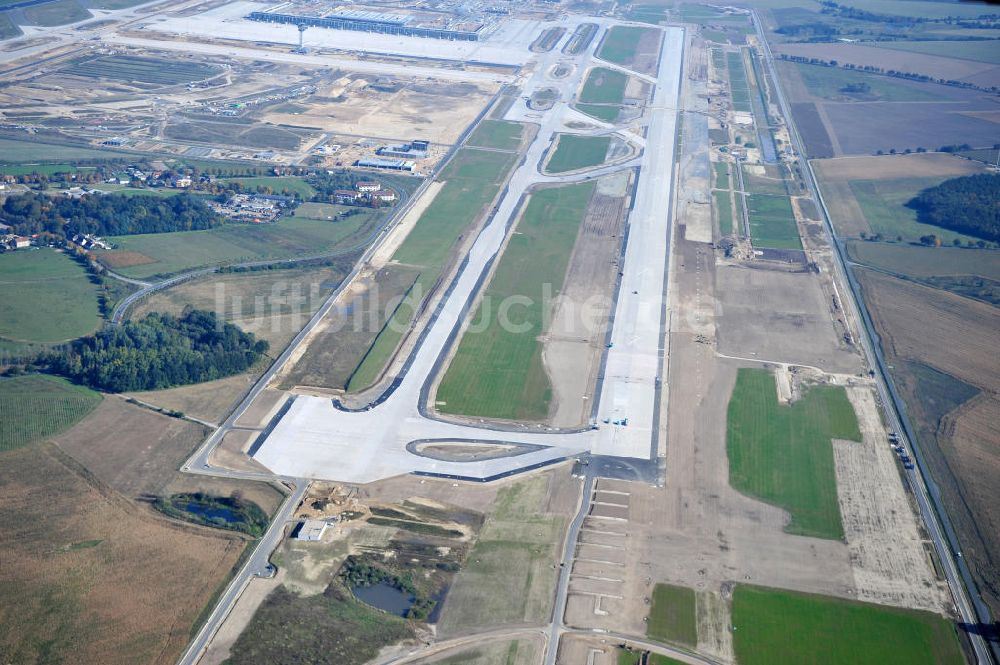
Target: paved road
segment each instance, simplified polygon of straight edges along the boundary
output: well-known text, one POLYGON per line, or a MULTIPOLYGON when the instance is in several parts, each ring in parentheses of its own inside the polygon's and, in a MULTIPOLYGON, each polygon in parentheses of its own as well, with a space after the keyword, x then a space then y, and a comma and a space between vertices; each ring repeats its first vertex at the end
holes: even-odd
MULTIPOLYGON (((991 620, 988 610, 979 597, 953 534, 947 533, 941 522, 947 520, 947 512, 936 495, 932 496, 927 487, 934 484, 927 474, 919 447, 905 413, 905 406, 894 389, 871 323, 859 293, 845 265, 845 259, 827 208, 817 184, 811 163, 804 159, 807 184, 814 199, 818 201, 823 212, 826 235, 834 254, 837 282, 850 288, 841 299, 861 328, 859 340, 868 365, 876 371, 876 385, 881 400, 884 405, 889 427, 898 433, 908 448, 914 452, 917 469, 904 471, 915 495, 922 518, 935 547, 962 621, 969 625, 989 625, 991 620)), ((766 63, 776 86, 778 101, 789 128, 793 146, 798 155, 805 155, 804 147, 780 85, 769 44, 766 40, 759 17, 754 11, 753 18, 759 40, 763 47, 766 63)), ((989 644, 982 636, 973 632, 967 632, 980 665, 988 665, 995 661, 989 644)))
POLYGON ((275 514, 267 531, 241 569, 226 588, 211 614, 194 638, 178 662, 179 665, 195 665, 198 661, 221 625, 230 613, 249 582, 256 576, 266 576, 270 557, 284 536, 285 528, 302 499, 308 487, 308 482, 299 481, 275 514))

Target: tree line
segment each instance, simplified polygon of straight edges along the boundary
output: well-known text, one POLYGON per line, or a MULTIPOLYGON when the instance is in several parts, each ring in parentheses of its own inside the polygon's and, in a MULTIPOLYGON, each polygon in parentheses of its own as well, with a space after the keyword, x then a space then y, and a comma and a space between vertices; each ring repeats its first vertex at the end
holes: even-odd
POLYGON ((41 356, 38 364, 52 372, 61 374, 74 381, 103 391, 116 392, 159 389, 213 380, 246 371, 270 348, 268 342, 243 331, 233 324, 220 321, 213 312, 188 308, 178 317, 163 313, 151 313, 142 319, 127 322, 119 326, 109 326, 94 334, 76 340, 60 351, 41 356))
POLYGON ((85 195, 78 198, 62 197, 55 198, 33 192, 8 197, 0 208, 0 221, 13 227, 15 233, 22 235, 45 233, 60 238, 70 237, 78 233, 90 233, 102 236, 168 232, 207 229, 220 225, 224 220, 201 200, 189 194, 164 197, 146 195, 128 196, 115 194, 85 195))
POLYGON ((985 173, 949 179, 938 185, 923 190, 906 204, 918 212, 919 221, 993 242, 1000 242, 1000 176, 985 173))

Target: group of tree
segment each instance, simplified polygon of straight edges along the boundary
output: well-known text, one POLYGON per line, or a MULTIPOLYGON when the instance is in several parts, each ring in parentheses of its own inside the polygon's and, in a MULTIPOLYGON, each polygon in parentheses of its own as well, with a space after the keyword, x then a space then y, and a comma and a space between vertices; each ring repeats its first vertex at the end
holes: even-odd
POLYGON ((88 194, 77 198, 48 196, 33 192, 7 197, 0 209, 0 221, 12 227, 17 234, 24 235, 43 233, 66 237, 79 233, 92 233, 100 236, 171 232, 212 228, 222 223, 223 219, 201 200, 187 193, 164 198, 148 195, 129 196, 113 194, 88 194))
POLYGON ((906 204, 918 212, 918 221, 993 242, 1000 242, 1000 175, 985 173, 949 179, 938 185, 923 190, 906 204))
POLYGON ((48 370, 96 389, 113 392, 159 389, 213 380, 246 371, 269 349, 268 342, 243 331, 233 324, 222 322, 211 312, 188 308, 178 317, 163 313, 151 313, 142 319, 104 328, 95 334, 78 339, 63 349, 40 357, 39 363, 48 370))

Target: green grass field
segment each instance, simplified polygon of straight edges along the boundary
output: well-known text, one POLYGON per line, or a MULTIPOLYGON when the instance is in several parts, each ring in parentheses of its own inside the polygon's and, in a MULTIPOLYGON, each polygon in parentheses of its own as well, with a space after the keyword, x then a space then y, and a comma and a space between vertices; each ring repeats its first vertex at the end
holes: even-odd
POLYGON ((866 181, 854 180, 848 183, 871 230, 888 238, 900 236, 906 241, 916 241, 923 235, 936 235, 945 244, 950 244, 957 237, 962 243, 975 238, 939 227, 918 222, 917 212, 905 206, 907 202, 925 188, 935 186, 945 179, 932 177, 866 181))
POLYGON ((0 286, 6 294, 0 303, 0 336, 16 341, 55 343, 70 340, 93 332, 100 324, 96 285, 91 283, 84 268, 64 254, 48 248, 18 250, 0 255, 0 286))
POLYGON ((628 81, 628 76, 621 72, 601 67, 597 67, 592 69, 588 75, 578 99, 581 103, 592 104, 620 104, 623 98, 628 81))
POLYGON ((719 189, 730 189, 729 165, 724 162, 715 162, 713 165, 716 177, 716 182, 715 187, 719 189))
POLYGON ((720 232, 723 235, 730 235, 733 231, 733 225, 734 221, 732 205, 732 197, 730 191, 714 191, 715 208, 717 212, 720 232))
POLYGON ((446 413, 516 420, 539 420, 547 416, 552 395, 551 387, 541 359, 542 347, 537 338, 544 333, 550 303, 544 300, 544 285, 550 285, 552 295, 559 294, 578 232, 594 187, 593 182, 543 190, 533 194, 484 294, 484 299, 471 320, 473 330, 465 333, 437 391, 437 409, 446 413), (506 315, 511 326, 500 324, 505 300, 515 296, 530 300, 511 308, 506 315))
MULTIPOLYGON (((419 272, 413 291, 424 295, 435 285, 458 239, 495 197, 516 159, 515 153, 489 151, 464 148, 457 153, 438 178, 446 182, 394 255, 393 260, 412 266, 419 272)), ((402 338, 409 325, 414 312, 412 307, 400 307, 375 339, 371 348, 355 371, 347 387, 348 390, 359 390, 368 386, 377 379, 402 338)))
POLYGON ((348 248, 363 241, 381 215, 373 210, 334 221, 294 217, 282 218, 275 224, 229 224, 209 230, 123 236, 109 238, 117 247, 112 251, 98 253, 102 260, 115 270, 129 277, 140 278, 171 274, 200 267, 266 259, 279 259, 311 255, 348 248), (151 261, 128 266, 119 265, 120 257, 132 257, 139 255, 151 261))
MULTIPOLYGON (((637 651, 628 651, 624 649, 619 649, 617 659, 617 665, 642 665, 643 652, 637 651)), ((649 653, 645 662, 648 665, 683 665, 682 661, 677 660, 660 654, 649 653)))
POLYGON ((638 22, 643 22, 657 25, 667 18, 666 13, 666 8, 658 5, 640 4, 632 4, 627 6, 625 17, 630 20, 638 22))
POLYGON ((200 63, 179 61, 175 59, 167 60, 119 54, 99 57, 75 62, 65 67, 61 71, 78 76, 163 85, 175 85, 205 79, 221 72, 221 68, 200 63))
POLYGON ((291 195, 298 193, 303 200, 307 200, 316 194, 316 190, 302 177, 292 176, 264 176, 262 177, 238 178, 224 178, 222 182, 239 182, 247 191, 256 192, 258 187, 270 188, 272 194, 283 195, 291 195))
POLYGON ((657 583, 654 588, 646 630, 646 636, 657 641, 679 643, 692 647, 697 646, 697 623, 695 594, 693 589, 667 584, 657 583))
POLYGON ((772 665, 776 663, 808 663, 812 665, 840 665, 847 662, 856 665, 961 665, 964 661, 955 630, 949 621, 932 613, 895 608, 817 595, 740 585, 734 591, 732 606, 733 642, 737 661, 742 665, 772 665))
POLYGON ((600 120, 611 123, 615 122, 620 112, 620 107, 616 105, 596 104, 591 104, 578 103, 574 107, 584 113, 600 120))
POLYGON ((731 94, 733 107, 736 111, 748 113, 752 112, 750 85, 741 52, 728 52, 727 59, 731 94))
POLYGON ((27 24, 47 27, 58 26, 93 18, 93 15, 75 0, 54 0, 56 1, 24 8, 22 12, 27 24))
POLYGON ((562 537, 565 521, 564 516, 544 511, 548 486, 548 475, 536 475, 503 487, 498 492, 493 513, 489 515, 466 561, 465 568, 459 572, 450 591, 438 626, 441 634, 451 636, 477 627, 544 622, 550 615, 558 574, 555 562, 562 537))
POLYGON ((802 247, 789 197, 758 194, 751 194, 748 198, 748 210, 752 240, 755 247, 779 249, 798 249, 802 247))
POLYGON ((560 173, 603 164, 610 144, 610 136, 579 136, 564 134, 559 137, 556 148, 546 166, 546 171, 550 173, 560 173))
POLYGON ((44 375, 29 375, 0 380, 0 451, 12 450, 52 436, 64 431, 83 418, 99 404, 102 398, 100 394, 82 386, 76 386, 61 378, 44 375))
POLYGON ((644 33, 653 29, 623 26, 613 26, 606 33, 598 53, 598 57, 613 63, 625 66, 630 66, 636 54, 636 50, 644 33))
MULTIPOLYGON (((38 164, 48 161, 53 161, 64 164, 69 160, 95 160, 126 159, 136 156, 130 153, 59 145, 29 141, 4 138, 0 138, 0 163, 5 165, 20 164, 38 164)), ((16 173, 0 166, 0 173, 16 173)))
POLYGON ((482 121, 467 141, 467 145, 486 148, 509 150, 515 150, 519 147, 522 135, 523 127, 520 123, 486 119, 482 121))
POLYGON ((822 98, 838 99, 853 95, 860 99, 897 102, 942 100, 941 96, 929 91, 925 87, 911 86, 884 76, 826 66, 801 63, 795 63, 802 80, 811 95, 822 98), (866 84, 871 87, 868 93, 851 94, 841 91, 844 86, 866 84))
POLYGON ((789 405, 779 405, 774 377, 769 370, 744 368, 739 371, 728 409, 727 446, 730 469, 730 484, 734 489, 783 508, 791 513, 791 521, 786 530, 790 533, 837 540, 844 536, 838 501, 831 439, 862 440, 856 418, 843 386, 813 386, 797 401, 789 405))

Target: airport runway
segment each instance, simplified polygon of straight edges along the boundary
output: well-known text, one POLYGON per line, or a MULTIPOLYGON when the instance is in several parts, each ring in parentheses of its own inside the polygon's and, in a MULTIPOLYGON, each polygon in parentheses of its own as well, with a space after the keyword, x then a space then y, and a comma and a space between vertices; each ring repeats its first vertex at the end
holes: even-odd
POLYGON ((521 165, 512 174, 506 192, 470 250, 467 261, 425 332, 391 394, 374 402, 368 409, 354 412, 336 409, 331 399, 300 395, 253 456, 277 475, 364 483, 409 472, 482 480, 536 467, 582 453, 645 459, 655 456, 658 394, 666 309, 665 292, 671 223, 670 208, 683 30, 667 27, 661 53, 659 74, 648 114, 649 126, 642 158, 565 176, 544 176, 538 170, 557 133, 574 131, 564 125, 576 116, 568 105, 591 64, 602 64, 593 57, 597 39, 579 56, 566 56, 557 49, 540 56, 533 75, 524 85, 525 94, 540 86, 559 87, 564 97, 550 111, 531 111, 519 104, 506 117, 539 124, 539 130, 521 165), (426 416, 421 406, 429 383, 433 380, 492 261, 497 257, 525 195, 537 184, 576 182, 638 166, 642 167, 632 212, 619 292, 595 428, 578 431, 536 431, 467 426, 426 416), (534 448, 515 456, 472 462, 450 462, 419 456, 406 449, 413 440, 504 442, 526 444, 534 448), (548 79, 549 66, 568 59, 574 60, 574 73, 565 79, 548 79))

